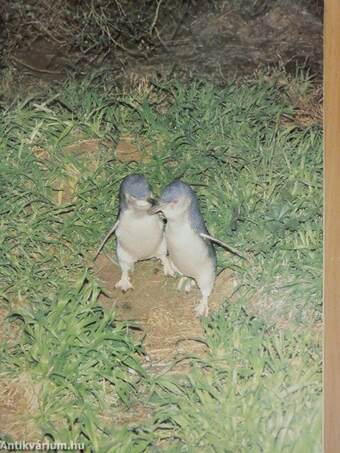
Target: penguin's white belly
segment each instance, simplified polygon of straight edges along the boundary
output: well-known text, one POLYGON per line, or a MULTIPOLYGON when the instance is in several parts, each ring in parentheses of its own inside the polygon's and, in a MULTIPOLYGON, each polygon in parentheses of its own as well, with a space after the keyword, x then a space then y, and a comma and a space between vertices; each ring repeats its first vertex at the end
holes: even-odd
POLYGON ((121 247, 132 257, 136 259, 136 261, 148 259, 156 256, 163 238, 163 224, 158 216, 152 215, 135 216, 126 211, 119 217, 119 224, 116 233, 117 238, 121 247))
POLYGON ((208 248, 201 237, 190 228, 189 223, 172 228, 167 225, 166 232, 166 239, 169 256, 176 267, 183 275, 196 279, 204 272, 209 271, 210 267, 213 273, 213 264, 209 254, 208 248))

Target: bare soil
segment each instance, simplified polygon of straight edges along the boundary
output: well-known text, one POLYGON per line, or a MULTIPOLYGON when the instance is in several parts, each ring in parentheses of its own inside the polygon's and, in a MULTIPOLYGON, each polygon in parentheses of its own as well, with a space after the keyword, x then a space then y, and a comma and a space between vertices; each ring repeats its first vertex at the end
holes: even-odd
MULTIPOLYGON (((149 364, 154 369, 162 369, 193 354, 204 354, 206 350, 202 325, 199 319, 195 317, 194 308, 199 301, 200 293, 197 287, 193 288, 189 293, 177 290, 178 278, 164 276, 160 263, 154 260, 137 263, 131 279, 134 289, 124 293, 114 287, 116 282, 120 279, 120 269, 112 256, 102 254, 97 259, 94 265, 94 271, 97 277, 102 283, 106 293, 100 296, 100 300, 104 307, 115 307, 117 319, 129 322, 138 325, 141 330, 134 332, 138 339, 144 338, 143 342, 149 364)), ((218 310, 224 301, 231 298, 237 287, 236 277, 228 270, 224 270, 217 278, 213 292, 209 299, 210 313, 218 310)))
MULTIPOLYGON (((41 434, 35 423, 34 416, 39 403, 38 400, 39 388, 32 383, 30 376, 23 372, 15 379, 11 376, 0 376, 0 432, 1 440, 4 440, 3 435, 7 437, 9 441, 23 440, 33 442, 41 439, 41 434)), ((1 449, 0 451, 6 451, 1 449)))

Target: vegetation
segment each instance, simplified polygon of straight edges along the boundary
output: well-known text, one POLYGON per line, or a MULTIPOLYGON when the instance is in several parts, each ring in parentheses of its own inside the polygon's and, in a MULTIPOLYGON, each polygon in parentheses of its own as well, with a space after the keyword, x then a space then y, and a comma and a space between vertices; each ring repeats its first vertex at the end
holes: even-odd
POLYGON ((303 128, 297 120, 291 93, 297 98, 309 96, 311 86, 308 80, 298 76, 282 85, 282 76, 269 78, 260 75, 256 80, 232 83, 222 89, 205 83, 184 84, 178 81, 145 83, 127 93, 113 90, 110 81, 99 73, 81 81, 70 81, 41 95, 2 105, 0 129, 1 228, 0 245, 2 260, 0 271, 2 305, 9 314, 4 329, 17 328, 16 336, 3 343, 0 358, 3 379, 16 379, 23 374, 37 397, 30 408, 42 436, 59 441, 85 442, 87 451, 113 452, 172 451, 240 452, 321 451, 321 339, 318 325, 321 317, 322 216, 322 134, 318 124, 303 128), (91 258, 103 235, 112 224, 117 212, 117 189, 122 178, 133 171, 145 174, 157 194, 165 184, 179 176, 192 185, 200 197, 203 212, 211 233, 248 255, 249 262, 218 250, 218 266, 236 270, 239 286, 234 302, 226 301, 223 309, 204 322, 208 352, 205 358, 191 358, 191 372, 184 375, 153 375, 142 366, 143 346, 132 339, 124 324, 116 321, 114 312, 104 312, 98 301, 100 287, 91 270, 91 258), (139 404, 152 414, 129 427, 115 423, 121 412, 139 404), (116 155, 116 145, 124 137, 135 143, 142 158, 126 163, 116 155), (89 139, 94 141, 92 149, 80 152, 89 139))

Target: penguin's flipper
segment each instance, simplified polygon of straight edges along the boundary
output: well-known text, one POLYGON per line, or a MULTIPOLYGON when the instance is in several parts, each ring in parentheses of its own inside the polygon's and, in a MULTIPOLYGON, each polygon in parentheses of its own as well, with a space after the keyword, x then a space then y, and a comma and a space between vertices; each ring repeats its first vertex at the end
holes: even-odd
POLYGON ((117 220, 117 221, 110 230, 105 237, 97 250, 95 255, 93 259, 93 261, 95 261, 105 244, 109 238, 111 236, 118 226, 119 222, 119 220, 117 220))
POLYGON ((248 261, 248 258, 247 258, 240 252, 236 249, 233 248, 224 242, 209 235, 204 233, 200 233, 200 236, 205 239, 209 239, 209 240, 218 244, 223 247, 227 250, 236 255, 248 261))

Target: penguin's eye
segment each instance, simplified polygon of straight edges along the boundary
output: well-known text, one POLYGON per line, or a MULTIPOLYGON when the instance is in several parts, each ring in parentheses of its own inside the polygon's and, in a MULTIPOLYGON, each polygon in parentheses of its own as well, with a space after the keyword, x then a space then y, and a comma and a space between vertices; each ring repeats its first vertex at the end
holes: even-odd
POLYGON ((126 197, 127 201, 132 202, 136 202, 137 200, 138 199, 130 194, 126 194, 126 197))

